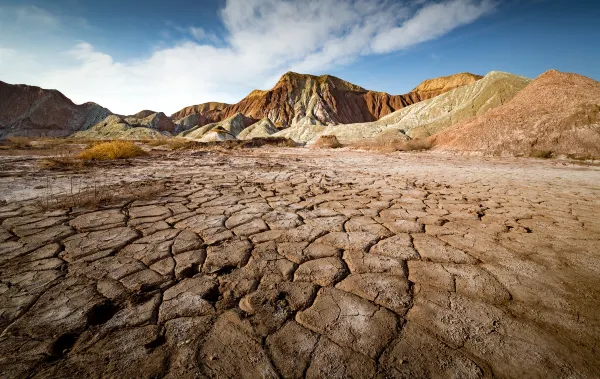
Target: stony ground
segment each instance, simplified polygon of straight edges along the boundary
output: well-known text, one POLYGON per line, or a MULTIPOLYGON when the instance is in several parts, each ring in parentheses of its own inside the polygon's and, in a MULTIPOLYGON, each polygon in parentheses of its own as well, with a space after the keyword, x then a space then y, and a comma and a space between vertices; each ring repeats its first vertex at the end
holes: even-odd
MULTIPOLYGON (((155 199, 124 202, 100 209, 38 210, 33 205, 11 202, 0 208, 0 374, 3 378, 110 377, 360 378, 493 377, 558 377, 583 378, 600 377, 600 168, 549 161, 401 154, 387 156, 347 151, 314 151, 303 149, 263 149, 232 154, 193 152, 144 159, 130 165, 93 173, 117 181, 127 177, 169 178, 167 190, 155 199)), ((0 185, 4 198, 19 198, 21 190, 44 180, 23 160, 18 167, 5 159, 4 170, 16 173, 0 185)))

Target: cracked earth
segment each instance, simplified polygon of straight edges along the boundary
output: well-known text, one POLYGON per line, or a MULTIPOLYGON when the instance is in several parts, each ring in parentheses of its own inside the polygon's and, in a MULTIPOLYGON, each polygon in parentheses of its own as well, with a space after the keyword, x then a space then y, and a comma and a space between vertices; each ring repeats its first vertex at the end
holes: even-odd
MULTIPOLYGON (((137 160, 135 164, 97 173, 115 181, 150 176, 167 180, 165 192, 149 200, 126 201, 97 209, 73 208, 42 212, 31 203, 12 201, 0 208, 0 373, 3 378, 116 377, 314 378, 543 377, 591 378, 600 376, 600 168, 551 161, 445 156, 422 154, 379 155, 361 152, 296 149, 264 149, 229 153, 188 152, 137 160)), ((48 180, 27 172, 27 162, 15 166, 3 160, 5 171, 17 172, 0 187, 7 197, 18 198, 23 190, 48 180)), ((58 188, 69 179, 54 177, 58 188)))

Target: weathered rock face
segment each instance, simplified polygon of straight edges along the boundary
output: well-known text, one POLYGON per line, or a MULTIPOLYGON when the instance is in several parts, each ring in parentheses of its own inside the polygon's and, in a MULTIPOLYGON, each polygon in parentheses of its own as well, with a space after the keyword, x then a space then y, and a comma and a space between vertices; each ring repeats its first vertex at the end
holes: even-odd
POLYGON ((37 87, 24 85, 13 85, 0 81, 0 138, 12 136, 32 136, 63 137, 79 130, 86 129, 106 118, 111 112, 95 103, 75 104, 60 92, 55 90, 48 90, 37 87))
POLYGON ((132 117, 123 118, 122 116, 115 115, 111 115, 88 129, 77 132, 71 135, 75 138, 96 139, 130 139, 134 140, 143 139, 155 139, 164 137, 165 135, 152 126, 160 125, 161 117, 154 114, 143 119, 139 119, 132 117))
POLYGON ((234 140, 246 128, 253 123, 254 120, 250 119, 239 113, 237 113, 231 117, 220 122, 195 127, 179 135, 182 137, 199 140, 202 142, 210 142, 226 140, 234 140))
POLYGON ((294 125, 332 125, 374 121, 405 106, 433 97, 458 86, 471 83, 481 78, 475 75, 465 74, 437 79, 416 88, 424 93, 416 91, 403 95, 392 95, 382 92, 370 91, 330 75, 316 76, 287 72, 278 82, 273 89, 267 91, 255 90, 237 104, 229 105, 218 103, 209 103, 183 109, 171 116, 178 121, 193 114, 198 114, 197 125, 220 121, 239 113, 256 120, 268 118, 279 128, 294 125))
POLYGON ((507 153, 517 155, 528 155, 536 151, 546 151, 555 154, 564 154, 579 157, 600 157, 600 82, 580 75, 551 70, 541 75, 510 101, 504 105, 479 116, 467 119, 455 125, 436 136, 434 141, 437 148, 464 151, 479 151, 495 154, 507 153))
MULTIPOLYGON (((305 132, 297 137, 304 137, 314 141, 320 135, 335 135, 343 144, 366 138, 372 138, 390 130, 401 130, 411 137, 425 137, 436 133, 463 119, 484 113, 492 108, 498 107, 512 99, 515 95, 529 84, 529 79, 508 73, 498 72, 491 72, 482 79, 427 100, 405 107, 374 122, 345 125, 337 125, 305 132)), ((431 92, 431 88, 439 88, 444 83, 433 80, 421 86, 425 92, 431 92)))

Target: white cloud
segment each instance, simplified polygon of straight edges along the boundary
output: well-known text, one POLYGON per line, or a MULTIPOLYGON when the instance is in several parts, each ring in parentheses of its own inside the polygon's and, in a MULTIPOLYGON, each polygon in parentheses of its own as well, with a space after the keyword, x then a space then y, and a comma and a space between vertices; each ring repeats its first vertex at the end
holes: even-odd
MULTIPOLYGON (((118 113, 131 114, 143 109, 151 109, 173 112, 185 106, 207 101, 236 102, 253 88, 269 88, 279 76, 290 69, 302 72, 322 72, 332 67, 345 64, 362 55, 385 53, 402 49, 439 37, 457 27, 471 22, 495 8, 491 0, 446 0, 440 3, 431 3, 420 0, 409 4, 399 4, 390 0, 330 0, 326 2, 315 0, 228 0, 219 15, 227 33, 219 40, 212 31, 197 27, 176 26, 188 36, 174 45, 155 49, 149 57, 126 61, 118 61, 87 43, 73 40, 71 50, 54 52, 60 59, 50 64, 32 64, 24 66, 19 63, 20 57, 34 55, 36 50, 20 51, 14 46, 0 46, 0 79, 11 82, 20 81, 29 84, 58 89, 77 102, 94 101, 118 113)), ((38 62, 43 61, 44 56, 38 56, 38 62)))
POLYGON ((411 19, 404 22, 401 26, 390 29, 381 33, 376 36, 373 42, 373 51, 376 53, 385 53, 401 49, 405 49, 415 45, 441 36, 462 25, 470 23, 489 12, 495 7, 495 3, 490 0, 484 0, 480 2, 467 1, 463 0, 452 0, 447 2, 432 4, 421 8, 411 19))
POLYGON ((206 33, 204 29, 199 27, 190 27, 189 30, 190 33, 196 40, 201 41, 206 37, 206 33))
POLYGON ((25 25, 49 27, 57 27, 60 23, 60 19, 49 12, 41 8, 34 6, 25 6, 23 7, 16 8, 16 13, 17 21, 25 25))

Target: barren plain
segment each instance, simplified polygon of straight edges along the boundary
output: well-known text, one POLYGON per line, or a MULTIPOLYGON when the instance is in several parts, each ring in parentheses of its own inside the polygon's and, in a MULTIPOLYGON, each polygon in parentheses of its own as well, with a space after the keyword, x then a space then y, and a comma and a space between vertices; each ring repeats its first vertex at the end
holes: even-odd
POLYGON ((40 171, 35 156, 2 156, 0 165, 0 371, 5 378, 110 377, 363 378, 490 377, 517 378, 563 377, 582 378, 600 377, 600 167, 571 161, 413 153, 380 154, 343 149, 267 148, 227 151, 210 150, 166 152, 119 163, 99 164, 80 171, 40 171), (99 185, 116 194, 109 203, 83 207, 73 200, 83 185, 89 189, 99 185), (151 183, 161 190, 119 200, 119 188, 134 188, 137 183, 151 183), (60 192, 65 195, 64 208, 51 203, 60 192))

